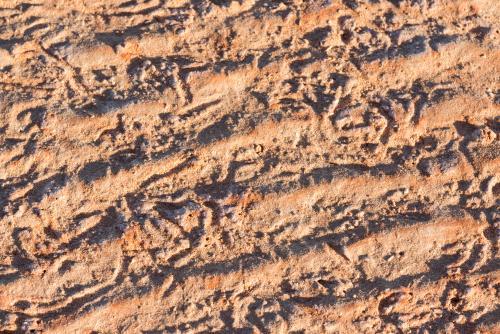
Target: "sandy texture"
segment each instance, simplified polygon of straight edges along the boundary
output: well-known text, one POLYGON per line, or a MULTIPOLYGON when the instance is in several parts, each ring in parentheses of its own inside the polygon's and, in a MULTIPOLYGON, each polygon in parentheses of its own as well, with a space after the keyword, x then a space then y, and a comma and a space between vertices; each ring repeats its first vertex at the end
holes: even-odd
POLYGON ((0 333, 494 333, 500 330, 498 233, 500 225, 500 1, 494 0, 65 0, 0 0, 0 333))

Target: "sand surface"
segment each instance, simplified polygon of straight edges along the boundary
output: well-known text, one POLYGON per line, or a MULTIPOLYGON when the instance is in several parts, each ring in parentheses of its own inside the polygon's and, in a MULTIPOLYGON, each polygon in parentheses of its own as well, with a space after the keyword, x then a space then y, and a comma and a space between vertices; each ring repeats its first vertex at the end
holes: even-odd
POLYGON ((500 0, 0 0, 0 333, 20 333, 498 333, 500 329, 500 273, 498 249, 500 217, 500 0))

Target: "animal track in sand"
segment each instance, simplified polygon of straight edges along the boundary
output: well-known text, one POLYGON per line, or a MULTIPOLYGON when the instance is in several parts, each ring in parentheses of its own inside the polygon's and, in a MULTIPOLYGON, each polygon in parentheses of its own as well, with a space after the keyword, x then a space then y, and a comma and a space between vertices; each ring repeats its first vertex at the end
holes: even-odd
POLYGON ((499 3, 492 0, 451 1, 443 0, 351 0, 337 1, 205 0, 35 1, 0 0, 0 333, 208 333, 490 333, 498 331, 498 245, 500 177, 499 3))

